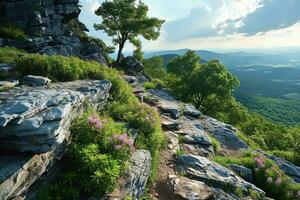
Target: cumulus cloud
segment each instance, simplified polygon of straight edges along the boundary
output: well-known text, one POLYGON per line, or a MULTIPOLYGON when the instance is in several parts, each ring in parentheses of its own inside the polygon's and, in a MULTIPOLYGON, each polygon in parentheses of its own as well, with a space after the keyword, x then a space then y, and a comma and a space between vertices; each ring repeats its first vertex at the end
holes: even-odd
MULTIPOLYGON (((204 48, 237 48, 242 46, 246 48, 279 46, 291 46, 300 45, 300 0, 162 0, 141 0, 149 6, 151 16, 159 17, 167 20, 161 31, 161 36, 156 42, 143 40, 143 44, 144 50, 187 48, 197 49, 204 48)), ((104 0, 80 0, 80 4, 83 6, 80 19, 90 30, 89 34, 100 38, 109 44, 111 40, 106 34, 99 31, 94 31, 93 24, 100 22, 101 18, 95 15, 94 12, 104 0)), ((125 50, 132 50, 132 46, 127 45, 125 50)))
POLYGON ((288 1, 277 0, 213 0, 209 2, 203 0, 201 5, 206 5, 191 10, 189 15, 188 15, 183 18, 167 22, 163 28, 167 34, 165 40, 168 41, 176 41, 196 37, 203 37, 223 35, 228 35, 238 33, 242 33, 246 35, 253 35, 259 33, 288 27, 300 21, 300 14, 299 10, 300 4, 300 0, 286 0, 288 1))

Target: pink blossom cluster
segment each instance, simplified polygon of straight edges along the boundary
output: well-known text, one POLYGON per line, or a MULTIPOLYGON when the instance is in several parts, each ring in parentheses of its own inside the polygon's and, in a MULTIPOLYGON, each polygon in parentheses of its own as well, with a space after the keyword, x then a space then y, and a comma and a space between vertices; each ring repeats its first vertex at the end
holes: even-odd
POLYGON ((258 168, 264 168, 265 166, 265 158, 264 157, 260 155, 261 156, 256 157, 255 160, 257 164, 258 168))
POLYGON ((88 119, 88 121, 89 125, 98 129, 101 129, 103 127, 103 123, 98 116, 94 114, 95 115, 91 115, 88 119))
POLYGON ((299 198, 300 198, 300 190, 296 193, 296 197, 299 198))
POLYGON ((125 149, 126 149, 128 146, 130 150, 133 150, 134 148, 134 143, 133 139, 129 137, 126 133, 125 133, 121 135, 115 134, 114 133, 110 139, 111 143, 115 144, 115 148, 116 150, 125 149))

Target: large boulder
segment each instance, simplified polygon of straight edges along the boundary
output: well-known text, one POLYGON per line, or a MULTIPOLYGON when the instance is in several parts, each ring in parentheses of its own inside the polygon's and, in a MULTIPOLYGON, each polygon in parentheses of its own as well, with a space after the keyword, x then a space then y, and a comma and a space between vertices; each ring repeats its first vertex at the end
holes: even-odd
POLYGON ((124 70, 128 72, 130 72, 134 75, 140 73, 142 73, 144 71, 144 67, 142 63, 138 61, 135 57, 131 56, 129 56, 124 58, 123 57, 121 65, 124 70))
POLYGON ((228 169, 218 164, 211 161, 204 157, 192 155, 186 154, 188 155, 183 155, 178 157, 178 169, 187 175, 187 177, 197 181, 201 181, 207 184, 212 187, 217 188, 223 188, 225 184, 233 193, 237 189, 239 189, 245 193, 245 194, 249 193, 249 189, 258 193, 262 198, 265 194, 265 192, 248 182, 238 176, 228 169))

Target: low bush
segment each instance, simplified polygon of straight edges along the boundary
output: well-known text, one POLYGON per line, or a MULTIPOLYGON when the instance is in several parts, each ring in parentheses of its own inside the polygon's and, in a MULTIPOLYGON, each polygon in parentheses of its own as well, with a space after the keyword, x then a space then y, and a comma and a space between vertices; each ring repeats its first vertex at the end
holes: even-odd
POLYGON ((291 178, 284 174, 284 173, 272 160, 268 159, 262 155, 258 154, 253 154, 249 152, 245 152, 242 156, 238 157, 222 157, 218 156, 214 158, 215 161, 225 166, 231 164, 235 164, 239 165, 244 166, 251 169, 253 173, 254 179, 254 184, 265 191, 268 196, 278 200, 300 199, 300 184, 294 182, 291 178))

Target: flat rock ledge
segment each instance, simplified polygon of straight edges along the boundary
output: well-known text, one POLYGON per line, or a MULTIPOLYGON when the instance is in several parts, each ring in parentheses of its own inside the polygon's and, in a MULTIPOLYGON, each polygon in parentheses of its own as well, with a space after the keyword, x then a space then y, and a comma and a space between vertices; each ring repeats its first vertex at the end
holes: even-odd
POLYGON ((82 80, 78 81, 50 84, 51 85, 40 87, 16 87, 6 92, 0 92, 0 137, 1 141, 0 146, 0 200, 15 199, 21 197, 26 199, 28 190, 33 184, 39 182, 45 174, 52 175, 52 166, 62 162, 57 162, 62 158, 69 136, 69 127, 72 120, 76 117, 80 116, 88 106, 92 106, 98 109, 102 109, 106 104, 111 86, 110 82, 103 80, 82 80))
POLYGON ((74 82, 60 83, 54 84, 48 87, 19 87, 0 94, 0 138, 1 140, 0 147, 5 149, 22 152, 44 153, 53 149, 55 145, 62 143, 68 135, 67 133, 70 123, 74 117, 76 117, 82 113, 84 108, 84 102, 87 101, 97 108, 103 107, 106 102, 111 85, 109 81, 76 81, 74 82))

